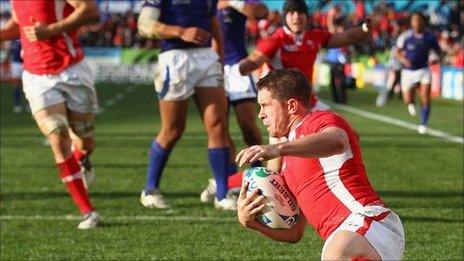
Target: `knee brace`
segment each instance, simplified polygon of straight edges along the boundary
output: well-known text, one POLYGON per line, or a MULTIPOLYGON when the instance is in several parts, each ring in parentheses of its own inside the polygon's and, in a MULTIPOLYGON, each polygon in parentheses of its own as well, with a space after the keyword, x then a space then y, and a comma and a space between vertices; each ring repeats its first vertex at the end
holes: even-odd
POLYGON ((53 133, 59 133, 65 131, 67 131, 68 127, 68 122, 66 116, 65 116, 61 114, 51 114, 39 121, 38 124, 40 128, 45 135, 48 136, 53 133))
POLYGON ((93 136, 94 130, 94 120, 81 120, 79 121, 72 121, 70 122, 70 126, 73 132, 77 137, 82 138, 88 138, 93 136))

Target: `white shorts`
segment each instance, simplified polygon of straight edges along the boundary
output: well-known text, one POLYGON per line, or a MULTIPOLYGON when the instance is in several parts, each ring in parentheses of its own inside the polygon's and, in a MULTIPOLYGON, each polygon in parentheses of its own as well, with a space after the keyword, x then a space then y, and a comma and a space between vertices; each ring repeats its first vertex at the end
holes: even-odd
POLYGON ((257 95, 257 90, 253 78, 249 75, 244 75, 246 76, 241 75, 238 69, 239 67, 239 63, 232 65, 224 65, 224 77, 225 87, 226 93, 230 102, 235 102, 240 100, 249 99, 256 99, 257 95))
POLYGON ((98 103, 96 91, 93 82, 92 73, 86 62, 82 61, 72 65, 57 75, 37 75, 24 70, 22 78, 23 82, 23 91, 30 104, 32 115, 38 111, 61 103, 65 103, 67 108, 74 112, 83 113, 96 113, 98 110, 98 103))
POLYGON ((427 84, 431 84, 431 74, 429 69, 428 67, 416 70, 402 69, 401 72, 401 88, 403 92, 410 90, 413 87, 418 84, 424 85, 427 84))
POLYGON ((223 87, 223 77, 222 66, 219 61, 219 56, 210 48, 195 48, 193 49, 179 49, 171 50, 161 53, 158 57, 158 66, 155 72, 154 84, 159 99, 168 101, 185 100, 195 93, 194 87, 223 87))
POLYGON ((11 77, 14 79, 21 79, 23 71, 23 67, 22 63, 18 62, 11 62, 11 77))
POLYGON ((367 206, 363 208, 362 213, 351 213, 338 228, 328 237, 323 246, 322 252, 323 254, 327 246, 337 232, 342 230, 354 232, 364 236, 379 254, 383 260, 401 260, 403 256, 405 245, 405 239, 403 227, 400 219, 394 212, 386 208, 379 206, 367 206))

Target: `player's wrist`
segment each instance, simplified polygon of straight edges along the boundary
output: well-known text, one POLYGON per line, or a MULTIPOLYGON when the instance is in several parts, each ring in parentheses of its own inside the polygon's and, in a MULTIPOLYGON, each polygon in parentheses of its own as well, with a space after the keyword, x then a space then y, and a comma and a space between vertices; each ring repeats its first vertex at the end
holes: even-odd
POLYGON ((181 38, 182 38, 183 35, 186 29, 186 28, 179 26, 177 26, 174 31, 175 31, 175 33, 176 37, 181 38))

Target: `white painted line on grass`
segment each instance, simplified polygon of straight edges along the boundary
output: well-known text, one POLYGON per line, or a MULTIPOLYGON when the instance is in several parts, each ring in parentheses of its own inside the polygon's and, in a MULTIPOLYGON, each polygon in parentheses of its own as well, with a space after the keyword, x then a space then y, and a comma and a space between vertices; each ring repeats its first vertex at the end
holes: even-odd
MULTIPOLYGON (((237 218, 223 217, 213 217, 191 216, 163 216, 159 215, 147 216, 114 216, 108 215, 107 217, 103 215, 102 220, 105 221, 131 221, 135 220, 144 221, 176 221, 199 222, 221 222, 225 223, 238 222, 237 218)), ((40 221, 61 220, 80 220, 83 218, 80 216, 69 215, 61 216, 53 216, 35 215, 31 216, 15 215, 0 215, 0 220, 36 220, 40 221)))
MULTIPOLYGON (((335 104, 330 102, 324 101, 334 108, 343 111, 351 113, 370 119, 387 123, 416 131, 417 132, 418 125, 414 124, 401 120, 387 116, 382 115, 344 105, 335 104)), ((429 128, 427 128, 426 134, 436 137, 441 138, 448 141, 464 144, 464 137, 454 136, 445 132, 429 128)))

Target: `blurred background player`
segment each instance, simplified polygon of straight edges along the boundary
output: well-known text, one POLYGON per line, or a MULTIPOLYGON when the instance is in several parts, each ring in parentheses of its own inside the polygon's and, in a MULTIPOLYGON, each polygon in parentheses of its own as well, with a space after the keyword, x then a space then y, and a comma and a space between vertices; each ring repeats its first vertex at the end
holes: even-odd
POLYGON ((99 11, 94 1, 81 0, 69 1, 49 1, 43 0, 27 1, 11 0, 12 17, 1 31, 0 41, 21 37, 23 49, 24 70, 22 79, 24 92, 29 102, 32 114, 40 130, 49 140, 60 175, 61 180, 65 183, 72 198, 83 216, 83 220, 76 226, 80 229, 95 228, 101 219, 91 203, 83 179, 83 172, 78 162, 91 154, 95 146, 93 134, 94 124, 94 116, 98 108, 96 93, 90 69, 83 60, 84 56, 83 50, 77 40, 76 30, 82 25, 99 20, 99 11), (75 137, 72 141, 68 129, 72 129, 75 137), (74 145, 74 155, 71 149, 74 145))
MULTIPOLYGON (((221 27, 224 41, 224 84, 229 104, 234 109, 237 121, 241 130, 243 139, 246 145, 250 146, 262 143, 261 131, 258 127, 256 121, 257 117, 256 102, 256 98, 257 92, 253 78, 249 75, 244 76, 238 73, 239 62, 248 55, 245 42, 246 26, 247 19, 251 19, 256 20, 266 18, 268 11, 265 5, 256 1, 234 1, 219 1, 217 17, 221 27)), ((210 193, 216 190, 216 184, 214 180, 210 178, 207 188, 201 193, 200 198, 202 202, 211 202, 214 198, 214 193, 210 193)), ((228 170, 229 175, 237 173, 237 170, 234 160, 235 156, 235 145, 229 134, 230 152, 230 160, 228 170)))
POLYGON ((162 39, 162 51, 158 58, 158 65, 154 81, 156 91, 158 95, 161 120, 161 129, 153 141, 150 151, 146 185, 141 194, 140 200, 143 206, 151 208, 167 208, 168 206, 159 190, 160 181, 163 170, 173 147, 180 138, 185 128, 188 109, 189 97, 193 96, 202 118, 207 133, 209 162, 217 184, 217 191, 214 204, 216 208, 227 210, 236 210, 236 200, 227 197, 227 178, 229 158, 227 124, 227 101, 223 86, 222 57, 223 53, 222 38, 219 24, 216 17, 217 1, 145 1, 141 10, 138 20, 138 31, 144 37, 162 39))
POLYGON ((403 95, 403 99, 411 116, 417 115, 414 102, 416 88, 419 88, 420 103, 421 107, 420 112, 420 123, 418 127, 418 133, 425 134, 427 130, 427 124, 430 113, 431 74, 428 62, 431 51, 435 51, 435 56, 441 54, 441 50, 438 44, 436 37, 431 33, 425 30, 425 16, 420 12, 413 12, 410 17, 410 21, 411 29, 406 31, 399 36, 397 40, 397 57, 403 65, 401 73, 401 86, 403 95))
MULTIPOLYGON (((345 74, 345 66, 350 62, 349 59, 348 49, 345 47, 341 48, 329 48, 326 53, 324 60, 328 63, 330 67, 331 81, 330 81, 332 101, 339 104, 347 104, 348 100, 347 95, 347 78, 345 74)), ((336 19, 333 23, 333 27, 334 33, 342 33, 345 29, 344 20, 345 19, 341 17, 336 19)))
POLYGON ((386 206, 372 187, 367 176, 357 135, 348 122, 337 114, 329 111, 312 111, 309 103, 310 87, 306 77, 296 70, 280 69, 271 72, 257 83, 260 109, 259 116, 271 137, 290 137, 288 142, 271 145, 256 145, 240 151, 237 155, 239 166, 259 159, 266 160, 282 156, 284 162, 281 173, 290 191, 296 198, 301 211, 300 217, 292 229, 273 229, 257 221, 256 216, 265 206, 266 199, 259 195, 259 188, 247 193, 248 184, 243 185, 238 201, 238 219, 243 226, 257 231, 275 240, 294 243, 300 241, 305 231, 306 224, 310 223, 325 242, 322 249, 321 260, 401 260, 404 252, 405 242, 403 226, 398 216, 386 206))

